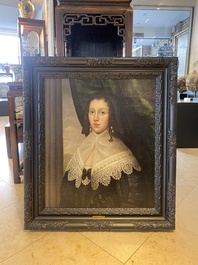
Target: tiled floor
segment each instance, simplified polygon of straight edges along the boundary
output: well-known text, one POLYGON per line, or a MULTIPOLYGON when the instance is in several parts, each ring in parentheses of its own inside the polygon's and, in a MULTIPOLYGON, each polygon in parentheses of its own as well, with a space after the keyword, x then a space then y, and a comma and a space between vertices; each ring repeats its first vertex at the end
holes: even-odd
POLYGON ((130 233, 111 232, 31 232, 23 230, 23 184, 14 185, 12 177, 12 162, 7 157, 4 132, 4 125, 8 122, 8 117, 0 117, 0 264, 7 265, 42 265, 59 265, 63 264, 70 265, 76 264, 85 265, 89 264, 102 265, 153 265, 157 264, 184 265, 198 265, 198 149, 177 149, 177 185, 176 208, 176 230, 173 232, 128 232, 130 233))

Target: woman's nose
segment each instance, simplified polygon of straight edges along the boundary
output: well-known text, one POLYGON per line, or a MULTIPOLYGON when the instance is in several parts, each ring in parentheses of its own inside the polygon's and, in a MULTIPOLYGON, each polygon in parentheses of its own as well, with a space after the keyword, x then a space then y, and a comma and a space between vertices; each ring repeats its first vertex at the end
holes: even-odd
POLYGON ((94 115, 94 119, 95 121, 99 120, 99 116, 98 113, 95 113, 94 115))

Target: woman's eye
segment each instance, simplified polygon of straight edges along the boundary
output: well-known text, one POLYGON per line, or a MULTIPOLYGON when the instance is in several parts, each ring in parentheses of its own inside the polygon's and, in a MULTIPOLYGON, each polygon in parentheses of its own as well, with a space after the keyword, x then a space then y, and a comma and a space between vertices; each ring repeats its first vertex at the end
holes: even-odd
POLYGON ((98 114, 100 115, 104 115, 105 113, 105 111, 101 110, 99 110, 98 114))

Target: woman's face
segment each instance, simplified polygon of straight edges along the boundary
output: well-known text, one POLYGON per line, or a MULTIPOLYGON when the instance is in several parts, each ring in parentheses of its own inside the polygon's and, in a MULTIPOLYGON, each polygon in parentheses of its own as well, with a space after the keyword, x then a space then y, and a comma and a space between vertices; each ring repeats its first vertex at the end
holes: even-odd
POLYGON ((91 101, 89 107, 89 112, 88 114, 89 122, 93 131, 98 134, 102 133, 103 132, 108 128, 109 120, 109 108, 107 103, 102 99, 95 99, 91 101))

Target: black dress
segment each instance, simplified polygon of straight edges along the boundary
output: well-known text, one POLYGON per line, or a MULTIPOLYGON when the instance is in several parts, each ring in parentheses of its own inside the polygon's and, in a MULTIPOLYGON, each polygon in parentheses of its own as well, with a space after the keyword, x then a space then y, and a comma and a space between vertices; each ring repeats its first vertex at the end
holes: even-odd
POLYGON ((120 180, 111 179, 110 185, 106 186, 100 184, 97 190, 93 190, 90 184, 86 186, 82 185, 77 189, 75 185, 75 181, 68 181, 67 171, 62 181, 60 207, 63 208, 117 208, 122 207, 126 208, 137 207, 146 207, 148 200, 148 188, 146 184, 145 180, 141 175, 134 173, 130 175, 127 175, 123 172, 120 180))
POLYGON ((145 206, 145 202, 147 202, 146 193, 147 192, 145 179, 140 174, 141 168, 137 160, 131 151, 119 138, 115 138, 111 141, 109 141, 109 134, 108 130, 106 130, 100 134, 92 132, 88 135, 73 155, 66 168, 65 174, 62 182, 60 207, 65 208, 103 208, 138 207, 145 206), (92 164, 89 169, 85 169, 86 162, 88 158, 93 150, 92 164))
POLYGON ((116 180, 112 179, 109 185, 105 186, 100 184, 97 190, 93 190, 90 184, 86 186, 82 185, 77 189, 75 185, 75 181, 68 181, 67 172, 66 172, 62 182, 61 191, 61 196, 60 207, 65 208, 114 208, 121 207, 122 201, 124 202, 128 199, 129 191, 129 187, 127 175, 123 173, 121 180, 116 180))

